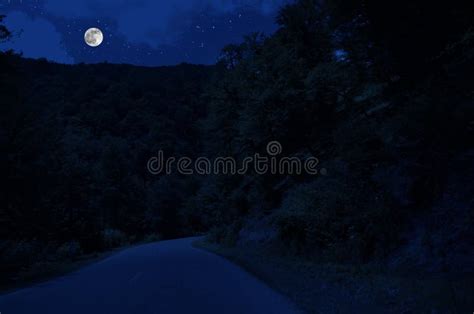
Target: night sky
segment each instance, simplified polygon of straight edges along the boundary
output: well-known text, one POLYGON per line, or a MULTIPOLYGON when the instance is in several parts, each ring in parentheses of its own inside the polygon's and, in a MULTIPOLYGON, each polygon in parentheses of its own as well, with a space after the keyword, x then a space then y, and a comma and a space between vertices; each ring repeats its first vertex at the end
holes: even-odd
POLYGON ((124 63, 151 66, 177 64, 183 62, 202 64, 211 64, 215 62, 222 48, 227 44, 241 42, 244 35, 254 32, 272 33, 276 27, 274 19, 279 7, 291 0, 0 0, 0 14, 6 15, 5 24, 15 34, 11 42, 0 46, 2 50, 11 48, 27 57, 36 58, 43 58, 62 63, 93 63, 97 62, 124 63), (84 41, 84 32, 91 27, 98 27, 103 31, 105 39, 101 46, 94 48, 87 46, 84 41))

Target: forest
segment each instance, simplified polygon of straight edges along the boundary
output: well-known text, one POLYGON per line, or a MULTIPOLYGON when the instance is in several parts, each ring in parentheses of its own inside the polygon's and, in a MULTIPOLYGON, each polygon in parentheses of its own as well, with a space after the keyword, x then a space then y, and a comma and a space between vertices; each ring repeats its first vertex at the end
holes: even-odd
MULTIPOLYGON (((467 2, 455 1, 448 7, 443 2, 409 1, 376 1, 300 0, 281 8, 277 20, 279 28, 273 35, 249 34, 242 43, 226 46, 216 66, 184 65, 152 68, 115 64, 60 65, 44 60, 25 59, 14 51, 0 53, 0 137, 2 185, 0 212, 0 280, 6 283, 28 268, 140 241, 208 233, 208 240, 227 247, 250 245, 273 247, 282 254, 296 255, 309 260, 356 263, 400 261, 395 266, 430 272, 473 272, 474 232, 474 10, 467 2), (161 150, 171 157, 232 156, 238 160, 264 151, 271 140, 280 142, 285 156, 315 156, 327 171, 322 175, 282 175, 249 173, 245 175, 152 175, 147 169, 147 160, 161 150)), ((0 42, 8 39, 10 31, 0 25, 0 42)))

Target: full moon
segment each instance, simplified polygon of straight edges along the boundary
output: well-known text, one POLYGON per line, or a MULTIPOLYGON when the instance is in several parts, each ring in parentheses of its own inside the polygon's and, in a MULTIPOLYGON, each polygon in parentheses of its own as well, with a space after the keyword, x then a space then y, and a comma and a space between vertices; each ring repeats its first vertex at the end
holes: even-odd
POLYGON ((104 36, 101 30, 97 28, 90 28, 85 32, 84 37, 84 39, 87 45, 91 46, 92 47, 98 47, 103 41, 104 36))

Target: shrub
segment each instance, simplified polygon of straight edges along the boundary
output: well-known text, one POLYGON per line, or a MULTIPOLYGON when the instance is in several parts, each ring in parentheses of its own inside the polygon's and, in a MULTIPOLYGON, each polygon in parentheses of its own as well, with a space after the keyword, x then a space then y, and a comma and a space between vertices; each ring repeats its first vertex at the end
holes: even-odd
POLYGON ((385 254, 394 242, 394 237, 398 233, 395 214, 386 204, 383 191, 375 191, 363 182, 350 180, 346 181, 341 178, 320 179, 311 182, 298 185, 292 188, 286 195, 281 206, 275 213, 275 220, 278 226, 281 240, 292 252, 314 256, 316 252, 322 252, 327 258, 342 260, 364 260, 376 254, 385 254))
POLYGON ((75 241, 71 241, 65 243, 58 248, 56 253, 59 259, 72 259, 82 254, 82 249, 79 242, 75 241))
POLYGON ((111 228, 103 230, 102 235, 103 243, 106 248, 112 248, 124 245, 129 242, 128 241, 127 237, 122 231, 115 229, 109 229, 111 228))
POLYGON ((157 242, 161 240, 162 239, 161 235, 160 235, 157 233, 153 233, 146 235, 144 238, 144 242, 157 242))
POLYGON ((41 244, 37 241, 22 240, 17 242, 11 241, 2 242, 4 243, 1 248, 2 250, 1 258, 3 266, 9 265, 13 265, 19 267, 30 264, 41 255, 42 250, 41 248, 41 244))
POLYGON ((334 181, 328 184, 328 182, 314 181, 314 182, 297 185, 287 193, 280 208, 276 212, 276 221, 279 227, 280 236, 283 242, 292 250, 298 253, 302 251, 309 246, 322 248, 327 247, 337 239, 342 236, 341 231, 341 221, 337 219, 337 215, 344 209, 343 195, 337 191, 340 191, 340 182, 334 181))
POLYGON ((227 247, 232 247, 236 245, 239 238, 239 233, 243 224, 239 221, 238 221, 226 226, 217 226, 212 228, 208 234, 207 241, 213 243, 217 243, 227 247))

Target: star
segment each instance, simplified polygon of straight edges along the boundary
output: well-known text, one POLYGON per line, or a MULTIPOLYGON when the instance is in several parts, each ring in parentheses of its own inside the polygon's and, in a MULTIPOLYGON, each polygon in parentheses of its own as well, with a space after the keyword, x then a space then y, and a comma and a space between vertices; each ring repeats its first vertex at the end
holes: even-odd
MULTIPOLYGON (((61 36, 63 43, 61 49, 65 50, 78 62, 97 62, 99 57, 111 62, 123 60, 131 61, 146 65, 169 64, 176 64, 181 59, 191 62, 213 63, 221 48, 225 46, 230 41, 240 41, 246 33, 251 32, 250 26, 259 27, 260 21, 252 11, 248 12, 246 7, 235 6, 232 11, 218 12, 210 12, 200 8, 190 15, 183 16, 187 23, 182 24, 181 28, 177 28, 178 32, 171 32, 179 35, 176 41, 171 37, 169 42, 177 42, 175 46, 169 47, 166 52, 161 50, 168 41, 159 39, 168 35, 160 34, 157 40, 150 39, 146 32, 145 26, 141 27, 142 34, 138 34, 140 42, 131 41, 131 32, 122 32, 121 24, 127 22, 117 16, 110 16, 107 12, 100 15, 91 14, 86 17, 77 17, 83 15, 67 15, 61 16, 51 12, 46 4, 50 0, 0 0, 0 7, 22 10, 32 16, 40 17, 50 22, 61 36), (89 24, 99 25, 104 32, 104 46, 106 50, 97 50, 91 51, 84 47, 81 38, 86 29, 93 26, 89 24), (243 21, 252 25, 243 25, 243 21), (102 54, 107 51, 107 55, 102 54)), ((69 14, 68 6, 59 5, 54 12, 63 10, 69 14)), ((132 23, 141 24, 140 18, 132 23)), ((154 37, 156 32, 151 31, 154 37)), ((74 0, 78 2, 83 0, 74 0)))

